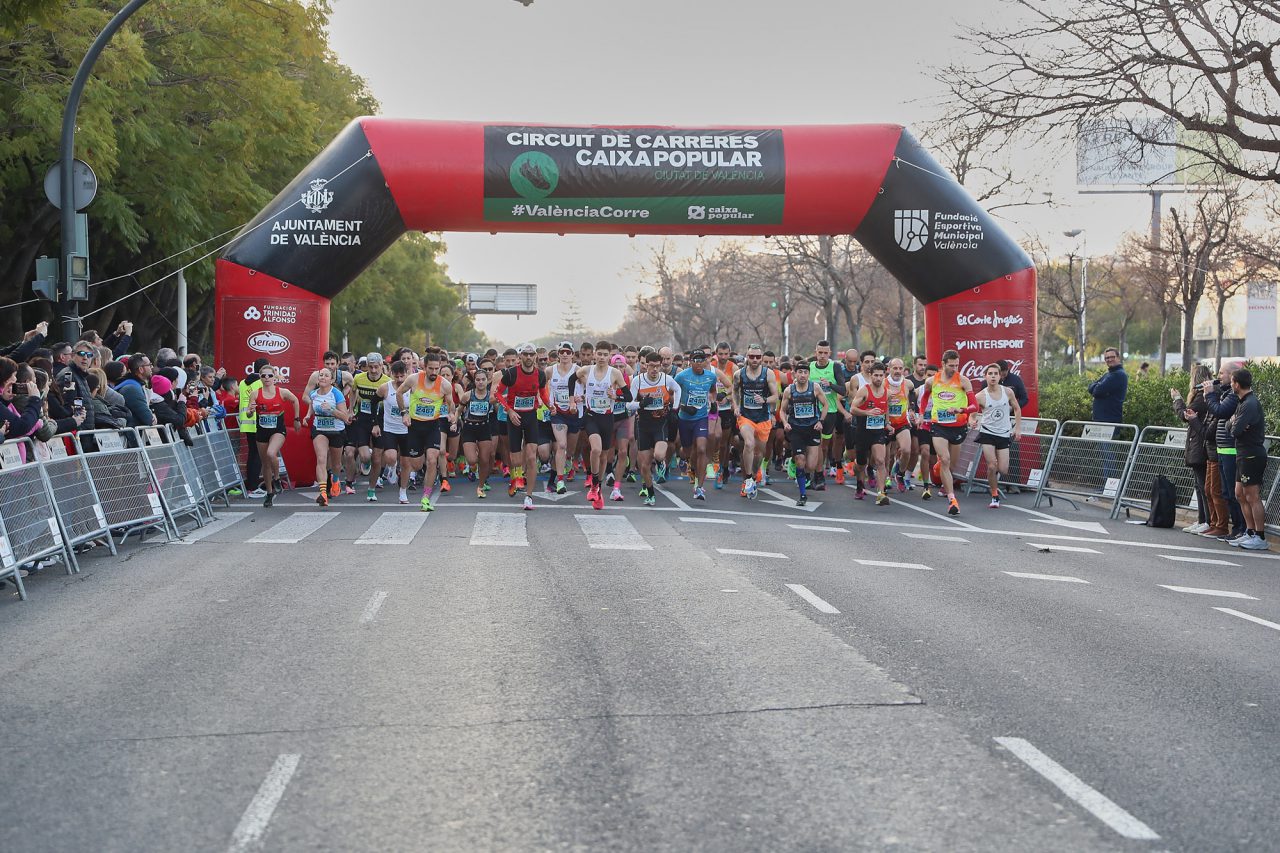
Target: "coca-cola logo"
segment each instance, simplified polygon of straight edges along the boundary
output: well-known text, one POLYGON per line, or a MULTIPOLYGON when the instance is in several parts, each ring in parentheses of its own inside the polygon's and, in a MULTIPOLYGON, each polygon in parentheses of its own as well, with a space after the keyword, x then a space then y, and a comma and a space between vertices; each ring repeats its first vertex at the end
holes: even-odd
MULTIPOLYGON (((993 362, 989 361, 979 362, 973 360, 969 360, 962 363, 959 371, 962 375, 971 380, 984 380, 986 368, 993 362)), ((1021 375, 1022 371, 1021 369, 1024 363, 1023 359, 1009 360, 1010 368, 1010 373, 1021 375)))
POLYGON ((961 326, 989 326, 995 329, 1004 328, 1024 324, 1024 317, 1019 314, 1002 315, 997 311, 993 311, 989 314, 962 314, 956 316, 956 325, 961 326))
POLYGON ((259 331, 249 336, 247 340, 248 347, 255 351, 270 355, 281 353, 289 349, 291 343, 287 337, 271 331, 259 331))

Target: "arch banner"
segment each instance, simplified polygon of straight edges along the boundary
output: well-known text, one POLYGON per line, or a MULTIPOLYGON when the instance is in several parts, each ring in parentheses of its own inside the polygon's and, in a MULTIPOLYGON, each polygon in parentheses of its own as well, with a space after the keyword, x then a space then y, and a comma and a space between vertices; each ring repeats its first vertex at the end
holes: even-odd
POLYGON ((1013 362, 1034 396, 1036 384, 1035 270, 1030 258, 906 130, 899 125, 704 127, 584 126, 426 121, 370 117, 354 120, 242 231, 217 263, 216 357, 237 367, 263 355, 283 363, 292 390, 299 391, 327 346, 328 302, 407 230, 708 235, 852 234, 926 309, 927 353, 936 363, 944 349, 958 349, 966 376, 980 381, 982 366, 1001 357, 1013 362))

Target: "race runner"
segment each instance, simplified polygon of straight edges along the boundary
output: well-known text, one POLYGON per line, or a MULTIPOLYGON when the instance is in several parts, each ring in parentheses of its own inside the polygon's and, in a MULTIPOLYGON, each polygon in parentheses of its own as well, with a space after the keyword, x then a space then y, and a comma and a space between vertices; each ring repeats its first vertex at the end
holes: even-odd
MULTIPOLYGON (((374 458, 370 478, 367 501, 377 502, 377 490, 385 480, 381 474, 389 470, 394 471, 403 456, 407 456, 408 442, 408 428, 403 420, 408 406, 407 398, 397 390, 408 376, 408 368, 404 362, 397 360, 390 364, 390 381, 379 386, 377 391, 380 422, 373 427, 372 434, 380 453, 374 458)), ((408 504, 407 494, 402 489, 399 503, 408 504)))
POLYGON ((489 381, 489 373, 477 370, 472 377, 472 387, 461 395, 460 409, 462 413, 461 432, 462 451, 469 467, 477 473, 476 497, 480 499, 487 499, 487 481, 493 465, 493 444, 491 426, 491 413, 496 405, 489 381))
POLYGON ((316 481, 318 488, 317 504, 322 507, 328 506, 331 490, 328 480, 329 472, 337 469, 340 464, 345 426, 353 418, 346 406, 344 397, 333 384, 333 374, 329 368, 321 368, 316 374, 317 385, 307 395, 308 410, 305 419, 311 426, 311 437, 316 460, 316 481))
POLYGON ((1000 366, 992 363, 984 371, 985 386, 976 394, 975 401, 980 412, 978 441, 986 462, 990 497, 989 508, 1000 508, 999 476, 1009 472, 1010 448, 1014 436, 1021 434, 1021 411, 1013 389, 1001 385, 1000 366))
POLYGON ((743 443, 741 460, 743 480, 740 495, 754 500, 758 482, 762 477, 756 466, 764 454, 772 427, 771 408, 777 405, 780 395, 775 373, 763 367, 763 351, 759 344, 750 344, 746 350, 747 365, 734 376, 734 398, 738 412, 737 427, 743 443))
POLYGON ((704 469, 708 478, 715 477, 715 472, 708 460, 708 449, 710 414, 716 404, 715 397, 717 387, 731 383, 729 377, 721 371, 707 368, 708 356, 704 349, 694 349, 690 356, 690 366, 679 373, 675 379, 681 390, 681 404, 678 409, 677 421, 678 437, 687 461, 694 499, 706 500, 702 476, 704 469))
POLYGON ((590 462, 587 482, 588 488, 587 498, 597 511, 603 508, 601 489, 604 484, 604 475, 606 452, 612 447, 615 427, 614 403, 625 384, 621 371, 609 364, 610 353, 606 342, 600 342, 594 349, 595 365, 579 368, 578 380, 583 386, 586 403, 585 425, 590 451, 590 462))
POLYGON ((365 357, 365 371, 355 375, 352 382, 354 393, 351 403, 356 411, 344 455, 348 452, 357 453, 361 473, 370 476, 371 480, 366 499, 372 502, 377 500, 373 484, 373 449, 376 444, 374 433, 382 416, 380 388, 392 381, 384 369, 384 362, 380 353, 372 352, 365 357))
POLYGON ((645 506, 654 506, 656 502, 653 468, 655 457, 659 465, 665 464, 667 452, 667 426, 669 413, 680 406, 682 391, 678 382, 663 372, 661 356, 656 352, 649 352, 645 358, 645 370, 632 379, 630 389, 634 401, 627 406, 636 412, 635 435, 642 486, 639 493, 645 506))
POLYGON ((934 467, 938 469, 944 493, 948 500, 948 514, 954 516, 960 513, 954 490, 953 461, 953 450, 962 444, 966 436, 968 416, 977 410, 970 402, 973 393, 970 381, 959 373, 959 353, 953 349, 943 353, 943 371, 926 381, 923 405, 932 405, 932 421, 930 426, 934 451, 939 458, 934 467))
POLYGON ((557 494, 565 494, 567 489, 565 483, 574 479, 572 453, 576 448, 577 435, 582 428, 582 397, 579 391, 577 377, 578 368, 574 363, 574 345, 568 341, 561 341, 557 351, 557 362, 546 369, 551 403, 551 425, 555 442, 553 465, 549 484, 554 480, 554 489, 557 494))
POLYGON ((423 511, 429 512, 434 509, 431 496, 438 467, 441 439, 441 418, 454 419, 452 407, 452 389, 439 373, 440 357, 438 353, 430 352, 425 356, 424 369, 406 378, 397 390, 399 394, 409 394, 409 408, 402 420, 408 428, 408 441, 407 464, 402 460, 400 482, 400 503, 408 503, 406 488, 411 471, 421 471, 423 494, 420 504, 423 511))
POLYGON ((511 471, 512 479, 507 493, 513 497, 523 487, 526 493, 523 508, 527 511, 534 510, 533 495, 537 472, 538 446, 541 432, 537 418, 538 407, 549 403, 546 374, 536 365, 536 348, 531 343, 523 343, 517 349, 518 364, 501 371, 497 392, 498 401, 508 420, 507 435, 512 464, 511 471))
MULTIPOLYGON (((872 363, 870 381, 854 392, 850 404, 850 409, 857 417, 859 422, 857 451, 860 457, 866 459, 881 472, 886 472, 886 447, 892 441, 893 429, 888 420, 889 392, 886 382, 886 364, 877 361, 872 363)), ((876 502, 878 506, 886 506, 890 502, 887 494, 888 476, 881 480, 876 502)), ((864 493, 860 481, 857 488, 856 498, 860 500, 864 493)))
POLYGON ((265 492, 263 506, 268 508, 273 505, 273 496, 280 492, 279 477, 279 452, 285 442, 289 422, 296 430, 301 427, 299 400, 289 391, 276 385, 277 372, 275 367, 267 363, 258 372, 260 387, 252 392, 250 404, 256 417, 256 440, 259 455, 262 461, 262 485, 265 492), (291 421, 286 420, 285 405, 291 406, 293 416, 291 421))
POLYGON ((821 454, 821 426, 824 422, 828 410, 827 395, 809 381, 810 364, 803 360, 793 365, 794 379, 784 390, 780 409, 783 427, 788 440, 796 471, 796 478, 799 494, 796 506, 805 506, 807 502, 806 486, 809 476, 821 469, 823 462, 821 454))

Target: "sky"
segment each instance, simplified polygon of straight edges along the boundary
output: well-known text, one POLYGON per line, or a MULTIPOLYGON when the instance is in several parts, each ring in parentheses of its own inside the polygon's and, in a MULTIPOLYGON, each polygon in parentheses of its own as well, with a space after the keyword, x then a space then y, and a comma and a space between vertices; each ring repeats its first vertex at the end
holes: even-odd
MULTIPOLYGON (((772 125, 890 122, 916 126, 933 117, 943 86, 931 76, 934 69, 962 56, 961 25, 997 19, 1008 8, 997 0, 900 0, 894 3, 736 0, 535 0, 528 8, 513 0, 334 0, 329 37, 338 58, 366 80, 386 116, 447 120, 583 124, 772 125)), ((621 323, 629 299, 643 288, 640 270, 663 238, 595 235, 530 235, 447 232, 445 264, 457 281, 536 283, 539 287, 539 314, 528 318, 480 317, 476 325, 496 341, 511 344, 545 334, 559 327, 566 300, 575 300, 586 326, 605 332, 621 323)), ((1148 229, 1149 197, 1081 195, 1075 191, 1073 152, 1028 150, 1015 156, 1057 164, 1042 172, 1043 192, 1053 193, 1054 207, 1013 209, 1003 220, 1016 239, 1036 235, 1055 251, 1095 254, 1109 251, 1126 231, 1148 229), (1084 237, 1066 238, 1062 231, 1083 228, 1084 237)), ((677 250, 692 253, 695 238, 670 238, 677 250)))

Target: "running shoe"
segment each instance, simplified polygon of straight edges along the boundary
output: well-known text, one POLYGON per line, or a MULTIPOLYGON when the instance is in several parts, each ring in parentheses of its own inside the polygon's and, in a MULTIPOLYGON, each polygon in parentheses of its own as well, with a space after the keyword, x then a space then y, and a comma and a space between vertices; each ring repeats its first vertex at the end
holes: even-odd
POLYGON ((949 499, 949 503, 947 511, 948 515, 953 516, 957 516, 960 512, 957 500, 954 497, 949 499))
POLYGON ((598 511, 603 509, 604 504, 604 500, 599 489, 597 489, 594 494, 592 503, 593 509, 598 511))
POLYGON ((800 495, 798 499, 796 505, 799 507, 804 507, 807 503, 807 495, 800 495))
POLYGON ((825 479, 820 478, 812 482, 808 487, 810 491, 826 491, 826 486, 825 479))
POLYGON ((267 492, 260 487, 246 493, 244 497, 255 499, 260 499, 266 496, 267 492))
POLYGON ((331 477, 329 488, 329 497, 338 497, 341 493, 341 485, 337 479, 331 477))
POLYGON ((451 491, 451 487, 448 479, 446 478, 441 481, 441 492, 446 494, 451 491))
POLYGON ((868 488, 874 491, 877 489, 879 484, 877 476, 874 470, 872 470, 869 475, 867 483, 868 488))
POLYGON ((477 498, 482 499, 487 499, 487 494, 486 490, 482 487, 476 487, 476 494, 477 498))
POLYGON ((455 463, 451 462, 447 464, 446 473, 447 477, 455 477, 457 474, 457 468, 455 463))
POLYGON ((904 476, 899 473, 896 478, 896 486, 897 490, 901 493, 905 493, 907 488, 904 476))
POLYGON ((667 466, 665 462, 658 464, 656 471, 656 475, 655 479, 658 484, 664 484, 667 480, 667 466))
POLYGON ((546 474, 550 473, 551 469, 550 463, 546 462, 540 463, 539 470, 539 474, 546 474))
POLYGON ((534 508, 534 503, 532 497, 526 495, 523 502, 523 511, 532 511, 534 508))
POLYGON ((366 491, 366 500, 369 502, 377 502, 378 498, 375 489, 371 488, 366 491))
POLYGON ((492 488, 489 483, 486 482, 479 487, 487 494, 492 488))
POLYGON ((695 487, 693 495, 694 499, 699 500, 706 501, 706 496, 704 488, 700 486, 695 487))
POLYGON ((468 468, 466 472, 468 480, 471 482, 475 482, 478 478, 477 471, 473 469, 468 466, 468 468))
POLYGON ((526 488, 526 478, 523 476, 518 476, 513 479, 513 484, 517 491, 526 488))
POLYGON ((519 489, 517 483, 514 479, 508 486, 508 493, 509 497, 514 497, 519 489))
POLYGON ((723 484, 718 476, 714 478, 714 487, 717 491, 723 489, 723 484))
POLYGON ((557 480, 553 477, 549 477, 546 482, 543 490, 548 493, 555 493, 557 480))
POLYGON ((262 504, 264 508, 269 508, 273 506, 273 500, 274 494, 268 493, 263 500, 263 504, 262 504))
POLYGON ((714 464, 708 463, 706 467, 706 479, 718 478, 718 469, 714 464))
POLYGON ((652 494, 648 494, 643 498, 643 502, 645 506, 655 506, 656 502, 656 497, 652 494))
POLYGON ((318 506, 323 507, 328 507, 328 494, 326 489, 320 489, 316 499, 318 506))
POLYGON ((624 500, 624 496, 619 487, 620 486, 615 485, 612 490, 610 497, 610 501, 620 502, 624 500))
POLYGON ((348 480, 344 487, 344 491, 346 495, 354 495, 355 491, 354 484, 348 480))
POLYGON ((230 488, 227 493, 229 497, 240 497, 244 496, 244 492, 238 488, 230 488))
POLYGON ((407 491, 404 489, 399 490, 398 500, 399 504, 404 505, 409 504, 409 499, 407 495, 407 491))
POLYGON ((1245 550, 1269 550, 1269 546, 1266 540, 1255 534, 1242 542, 1239 547, 1245 550))
POLYGON ((993 495, 991 498, 988 507, 996 509, 1000 508, 1000 497, 993 495))
POLYGON ((381 475, 376 482, 375 489, 381 489, 385 487, 385 483, 384 479, 381 475))
POLYGON ((615 485, 615 478, 613 472, 609 471, 606 476, 605 481, 605 485, 611 487, 615 485))
POLYGON ((856 486, 855 495, 855 500, 862 500, 865 498, 866 492, 862 484, 860 483, 856 486))
POLYGON ((633 483, 637 482, 637 477, 635 472, 629 469, 625 472, 624 481, 628 483, 633 483))
POLYGON ((785 468, 787 477, 792 480, 796 479, 796 469, 794 459, 789 458, 786 463, 785 468))
POLYGON ((360 461, 360 472, 362 477, 368 477, 370 474, 372 469, 372 465, 371 461, 360 461))
POLYGON ((921 499, 926 501, 931 499, 932 495, 930 487, 926 484, 923 489, 921 496, 921 499))
POLYGON ((576 474, 574 466, 570 465, 566 467, 567 469, 562 478, 563 480, 572 482, 574 479, 576 474))
POLYGON ((646 498, 650 494, 649 490, 646 486, 642 486, 639 491, 639 497, 642 499, 646 498))
POLYGON ((740 497, 748 497, 748 482, 754 482, 752 481, 744 480, 741 485, 740 492, 740 497))
POLYGON ((557 481, 555 488, 555 493, 559 495, 563 495, 567 493, 567 488, 564 483, 563 479, 557 481))
POLYGON ((878 495, 876 501, 876 506, 889 506, 890 500, 886 492, 882 491, 878 495))
POLYGON ((750 499, 754 500, 757 496, 757 485, 754 479, 748 479, 746 482, 746 496, 750 499))
POLYGON ((833 475, 837 485, 843 485, 846 478, 845 470, 842 468, 836 468, 833 475))
POLYGON ((426 512, 430 512, 434 510, 434 507, 429 496, 424 495, 420 502, 421 509, 426 512))

